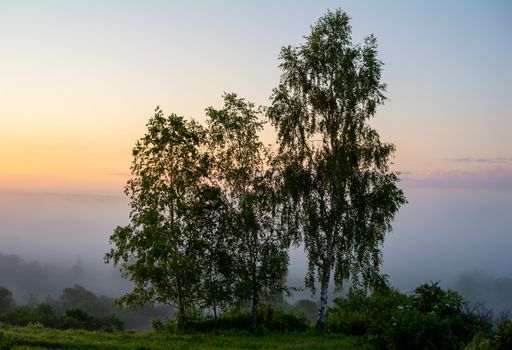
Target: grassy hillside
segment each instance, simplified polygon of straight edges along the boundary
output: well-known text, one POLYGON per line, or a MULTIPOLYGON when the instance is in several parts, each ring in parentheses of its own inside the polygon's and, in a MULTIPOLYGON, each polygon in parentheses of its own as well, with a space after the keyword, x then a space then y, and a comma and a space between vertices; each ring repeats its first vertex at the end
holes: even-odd
MULTIPOLYGON (((13 350, 30 349, 86 349, 97 350, 131 349, 135 350, 166 349, 267 349, 277 350, 284 349, 290 350, 295 349, 337 349, 344 350, 359 349, 357 337, 353 337, 337 335, 289 333, 271 334, 256 336, 241 333, 225 334, 205 334, 181 335, 147 332, 138 332, 134 333, 124 332, 107 333, 103 332, 91 332, 80 330, 59 330, 30 326, 26 327, 2 327, 5 336, 14 340, 13 350)), ((0 349, 3 350, 2 343, 0 339, 0 349)))

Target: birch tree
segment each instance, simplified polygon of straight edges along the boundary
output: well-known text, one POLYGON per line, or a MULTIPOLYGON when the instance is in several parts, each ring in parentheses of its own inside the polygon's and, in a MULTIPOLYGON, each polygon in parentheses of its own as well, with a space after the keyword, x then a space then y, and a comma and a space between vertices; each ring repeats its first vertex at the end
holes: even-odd
POLYGON ((284 291, 288 265, 288 243, 277 225, 272 174, 267 164, 267 150, 259 139, 259 134, 263 127, 262 117, 253 104, 233 94, 225 94, 224 99, 224 108, 218 110, 211 107, 207 109, 210 159, 212 163, 210 178, 223 192, 223 197, 229 208, 230 223, 228 228, 231 239, 230 249, 236 280, 234 284, 234 296, 241 302, 250 302, 252 315, 251 330, 256 331, 258 309, 264 297, 284 291))
POLYGON ((302 45, 282 48, 280 56, 282 73, 279 85, 273 90, 268 116, 277 130, 279 145, 279 158, 275 164, 284 177, 283 187, 286 191, 287 219, 289 229, 300 233, 308 256, 308 272, 305 283, 314 291, 317 283, 320 287, 320 298, 317 323, 317 328, 323 328, 325 323, 329 283, 333 272, 336 287, 341 287, 344 280, 350 278, 352 283, 361 283, 370 286, 379 279, 379 267, 381 263, 381 247, 385 234, 391 230, 391 223, 400 206, 406 202, 403 192, 397 187, 398 174, 389 169, 395 146, 380 140, 379 135, 367 122, 375 115, 377 106, 385 101, 385 85, 381 81, 382 62, 377 58, 377 43, 374 36, 366 37, 363 44, 352 44, 349 16, 340 10, 327 12, 314 26, 302 45))

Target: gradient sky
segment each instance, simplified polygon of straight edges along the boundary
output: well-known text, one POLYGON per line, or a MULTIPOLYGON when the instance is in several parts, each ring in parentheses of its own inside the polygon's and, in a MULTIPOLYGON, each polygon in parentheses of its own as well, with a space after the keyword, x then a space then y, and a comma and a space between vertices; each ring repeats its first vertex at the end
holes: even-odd
MULTIPOLYGON (((82 254, 103 255, 110 228, 127 220, 126 203, 104 197, 64 197, 69 194, 121 196, 131 161, 131 147, 145 133, 145 124, 157 104, 168 114, 175 113, 203 121, 205 106, 220 106, 222 92, 235 92, 261 105, 268 104, 269 94, 279 81, 278 56, 281 46, 301 44, 310 27, 328 9, 343 8, 352 19, 353 37, 357 43, 372 32, 378 38, 380 59, 385 63, 383 79, 388 85, 388 100, 372 122, 385 141, 397 144, 394 168, 402 172, 403 184, 410 201, 397 218, 396 232, 385 248, 397 254, 407 248, 407 255, 389 254, 387 266, 402 266, 404 257, 418 258, 417 265, 428 267, 425 247, 438 245, 440 237, 452 243, 446 246, 455 249, 465 231, 474 243, 466 258, 458 261, 461 270, 486 240, 492 239, 487 251, 511 246, 512 174, 512 1, 468 1, 244 1, 49 1, 0 0, 0 251, 41 256, 58 238, 69 243, 71 257, 82 254), (41 197, 41 193, 66 195, 60 198, 41 197)), ((511 258, 488 266, 491 271, 501 264, 512 265, 511 258)), ((267 131, 264 141, 273 142, 272 132, 267 131)))
POLYGON ((280 46, 301 43, 311 24, 328 9, 342 8, 352 17, 353 35, 356 42, 372 32, 378 37, 380 57, 385 64, 384 81, 388 83, 388 103, 380 109, 374 122, 384 139, 397 145, 396 168, 406 173, 425 174, 457 170, 467 172, 508 168, 512 162, 511 112, 512 50, 512 3, 508 1, 311 1, 46 1, 0 0, 0 187, 4 190, 111 193, 119 193, 130 165, 130 151, 136 139, 144 133, 145 123, 157 104, 167 113, 173 112, 200 120, 204 119, 204 107, 220 105, 223 91, 234 91, 258 104, 267 104, 269 95, 279 80, 278 57, 280 46))

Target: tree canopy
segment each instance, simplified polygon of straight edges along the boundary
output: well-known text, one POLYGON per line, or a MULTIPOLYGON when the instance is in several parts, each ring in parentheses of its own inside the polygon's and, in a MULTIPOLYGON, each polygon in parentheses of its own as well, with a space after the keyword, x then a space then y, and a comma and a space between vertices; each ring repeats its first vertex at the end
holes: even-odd
POLYGON ((0 314, 8 311, 14 308, 16 305, 12 295, 12 292, 6 288, 0 286, 0 314))
POLYGON ((253 104, 233 94, 225 94, 223 109, 207 108, 207 128, 174 115, 165 118, 158 107, 148 124, 146 135, 137 142, 133 151, 132 176, 125 189, 131 201, 130 225, 116 228, 110 240, 114 247, 106 256, 106 260, 119 264, 124 275, 135 283, 134 290, 119 300, 125 306, 139 305, 151 301, 174 305, 178 310, 178 325, 185 329, 191 316, 205 308, 212 310, 216 317, 218 309, 250 303, 252 308, 252 329, 256 330, 256 317, 261 300, 264 296, 284 292, 288 265, 287 242, 275 221, 276 211, 272 173, 268 168, 268 151, 258 139, 263 125, 263 116, 253 104))
POLYGON ((288 195, 287 205, 292 208, 287 219, 291 229, 301 234, 309 260, 306 284, 314 290, 316 281, 320 283, 320 306, 317 326, 321 328, 325 321, 328 284, 333 270, 337 287, 350 277, 356 283, 360 280, 370 285, 380 278, 378 272, 381 261, 380 249, 385 233, 391 230, 391 221, 401 205, 405 203, 404 193, 397 187, 398 174, 389 169, 390 159, 394 151, 394 145, 381 142, 378 133, 367 123, 375 114, 377 106, 385 101, 385 85, 381 81, 382 62, 378 60, 376 39, 372 36, 367 37, 362 45, 352 43, 349 17, 340 10, 326 13, 313 27, 305 43, 297 47, 283 47, 280 57, 282 73, 280 83, 273 93, 268 115, 277 130, 279 146, 279 158, 277 162, 284 179, 284 187, 288 195))
POLYGON ((201 274, 201 241, 191 225, 190 209, 195 205, 200 189, 201 180, 206 174, 206 162, 199 148, 205 131, 196 123, 187 121, 183 118, 174 114, 164 118, 162 110, 157 108, 154 115, 148 122, 146 135, 137 142, 133 150, 132 177, 127 184, 125 190, 131 201, 130 225, 116 228, 110 239, 114 247, 106 256, 106 260, 121 265, 122 274, 134 283, 134 290, 119 300, 126 306, 141 305, 149 301, 154 301, 175 306, 178 310, 179 323, 185 327, 189 315, 194 313, 198 298, 201 274))
POLYGON ((379 272, 382 243, 400 206, 407 202, 403 193, 397 186, 399 174, 389 169, 395 146, 381 141, 378 133, 368 123, 384 100, 385 85, 381 81, 382 62, 377 58, 377 43, 373 36, 366 37, 363 44, 352 44, 349 17, 340 10, 329 12, 316 23, 302 45, 283 48, 280 56, 282 73, 279 85, 273 90, 270 107, 263 110, 235 94, 225 94, 223 108, 206 108, 207 124, 203 126, 173 114, 165 118, 159 107, 147 125, 147 132, 133 148, 132 177, 124 189, 131 202, 130 225, 116 228, 110 239, 113 246, 105 260, 120 266, 124 276, 134 282, 134 290, 119 301, 127 306, 153 301, 175 306, 178 311, 178 325, 184 329, 191 316, 206 309, 217 315, 217 310, 250 303, 252 311, 251 329, 255 330, 259 305, 265 297, 285 294, 289 245, 303 243, 308 257, 306 285, 313 290, 320 284, 320 298, 317 327, 324 328, 329 282, 333 272, 336 286, 340 288, 345 280, 371 287, 382 287, 383 279, 379 272), (264 146, 259 137, 267 117, 277 131, 278 153, 264 146))
POLYGON ((224 99, 224 108, 217 110, 211 107, 207 109, 210 158, 214 166, 210 177, 221 190, 229 208, 230 226, 226 228, 231 236, 231 254, 235 267, 233 271, 236 277, 234 283, 234 296, 241 302, 250 301, 252 312, 252 331, 256 329, 256 317, 261 299, 272 294, 284 292, 288 266, 288 252, 289 242, 282 233, 276 219, 278 213, 272 171, 267 167, 268 163, 269 151, 258 138, 264 123, 261 114, 255 108, 253 104, 234 94, 225 94, 224 99))

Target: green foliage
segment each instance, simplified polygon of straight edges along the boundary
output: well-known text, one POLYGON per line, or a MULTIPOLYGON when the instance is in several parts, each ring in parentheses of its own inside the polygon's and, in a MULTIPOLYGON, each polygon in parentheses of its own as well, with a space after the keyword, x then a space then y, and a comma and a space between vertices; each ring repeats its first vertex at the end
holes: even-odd
POLYGON ((477 334, 470 343, 465 346, 463 350, 492 350, 494 349, 492 345, 491 344, 491 340, 487 337, 481 334, 477 334))
POLYGON ((5 335, 3 331, 0 330, 0 350, 11 350, 13 347, 14 343, 13 339, 9 336, 5 335))
MULTIPOLYGON (((149 329, 151 325, 150 320, 155 317, 164 318, 170 317, 174 312, 170 307, 163 305, 145 304, 133 310, 123 310, 114 304, 115 299, 107 296, 99 296, 79 285, 75 285, 64 289, 61 295, 57 300, 47 297, 44 303, 33 302, 29 304, 30 308, 35 309, 41 308, 43 313, 45 309, 49 313, 51 308, 56 315, 64 315, 66 310, 71 309, 80 309, 94 317, 103 318, 107 318, 114 314, 118 318, 130 329, 149 329)), ((70 324, 74 322, 73 320, 67 320, 70 324)))
POLYGON ((363 290, 351 290, 345 298, 335 299, 335 306, 329 310, 327 322, 327 329, 334 332, 341 332, 347 334, 365 335, 370 344, 379 349, 458 349, 465 345, 476 335, 489 330, 489 321, 464 307, 463 299, 456 292, 449 290, 444 290, 436 283, 421 285, 409 294, 404 294, 394 290, 370 295, 363 290))
POLYGON ((113 303, 113 299, 105 297, 97 297, 94 293, 79 285, 73 285, 75 286, 63 289, 62 293, 59 299, 58 309, 64 311, 73 308, 80 309, 96 317, 105 317, 115 312, 113 303))
POLYGON ((61 298, 62 303, 57 305, 61 308, 67 308, 64 315, 58 315, 53 306, 49 303, 42 303, 30 306, 20 306, 0 315, 0 321, 13 325, 19 326, 38 325, 42 327, 65 329, 112 330, 120 330, 124 329, 124 323, 116 316, 112 314, 107 316, 97 317, 90 315, 85 311, 76 307, 86 301, 93 301, 98 298, 91 292, 80 286, 76 286, 64 289, 61 298))
POLYGON ((67 310, 64 316, 58 316, 50 306, 46 304, 41 304, 34 308, 22 306, 8 312, 1 317, 1 321, 7 324, 19 326, 38 325, 44 327, 62 329, 76 329, 99 330, 120 330, 124 329, 124 324, 120 319, 113 315, 106 317, 97 317, 91 316, 82 310, 78 309, 71 309, 67 310))
POLYGON ((508 319, 504 319, 498 324, 498 328, 493 340, 492 344, 496 350, 501 350, 512 349, 512 320, 508 319))
MULTIPOLYGON (((275 308, 268 304, 263 304, 258 309, 257 317, 258 321, 258 326, 257 330, 260 332, 266 331, 275 332, 304 332, 310 329, 310 324, 303 314, 287 313, 281 309, 275 308)), ((190 322, 190 330, 202 332, 235 330, 246 331, 251 330, 252 324, 252 314, 250 310, 244 309, 234 309, 221 313, 216 319, 210 315, 198 318, 190 322)), ((165 324, 160 321, 155 321, 153 325, 155 330, 160 331, 168 331, 175 332, 177 328, 174 322, 165 324)))
POLYGON ((307 286, 314 289, 316 278, 321 284, 318 325, 323 326, 327 301, 327 291, 332 269, 338 287, 349 275, 355 283, 361 276, 366 285, 377 284, 380 261, 380 246, 395 214, 405 201, 404 193, 396 187, 398 176, 388 168, 395 146, 380 142, 379 135, 368 124, 379 104, 383 103, 385 86, 380 80, 382 63, 377 59, 376 40, 370 35, 361 46, 352 43, 348 16, 340 10, 328 13, 314 25, 303 46, 282 48, 280 59, 283 72, 279 86, 274 90, 267 116, 278 130, 279 156, 273 156, 258 138, 264 124, 261 112, 251 103, 233 94, 225 94, 223 109, 207 108, 207 129, 173 114, 165 118, 159 107, 147 125, 147 132, 133 148, 132 177, 124 188, 131 202, 130 225, 115 228, 110 240, 113 247, 104 259, 121 267, 122 274, 134 283, 134 290, 119 300, 120 305, 130 307, 152 301, 176 306, 178 326, 182 329, 206 308, 214 313, 232 306, 251 302, 252 328, 256 329, 259 304, 269 295, 288 292, 285 283, 288 266, 288 249, 291 243, 304 242, 309 258, 307 286))
POLYGON ((134 283, 134 290, 119 300, 120 305, 131 307, 153 301, 176 306, 181 327, 186 327, 187 319, 196 310, 202 272, 201 255, 201 241, 196 231, 190 229, 190 222, 195 219, 189 215, 191 206, 195 204, 201 181, 205 175, 207 162, 199 148, 205 133, 197 123, 188 121, 174 114, 164 118, 163 112, 157 107, 154 116, 148 121, 146 135, 137 141, 133 151, 132 176, 124 189, 131 202, 130 224, 123 227, 117 227, 109 240, 114 246, 106 256, 106 260, 121 266, 122 274, 134 283))
POLYGON ((496 323, 494 331, 485 332, 477 333, 470 343, 463 349, 468 350, 505 350, 512 349, 512 320, 506 315, 499 318, 496 323))
POLYGON ((0 314, 4 313, 14 308, 15 306, 16 305, 12 295, 12 292, 6 288, 0 286, 0 314))
POLYGON ((397 188, 398 174, 388 169, 395 147, 391 144, 381 142, 378 133, 367 123, 375 114, 377 106, 383 103, 385 86, 380 80, 382 63, 378 60, 376 39, 372 36, 367 37, 362 45, 352 43, 349 17, 340 10, 326 13, 313 27, 303 46, 282 48, 280 57, 282 73, 279 86, 273 91, 268 116, 277 130, 280 150, 274 166, 282 176, 284 219, 291 234, 301 233, 308 256, 307 286, 314 290, 316 281, 320 283, 320 295, 318 327, 323 328, 327 303, 327 291, 332 270, 338 288, 349 277, 356 284, 361 278, 365 285, 372 285, 379 279, 378 271, 381 261, 380 247, 387 232, 391 230, 391 223, 400 206, 406 202, 403 192, 397 188))
POLYGON ((333 307, 329 309, 326 325, 326 329, 332 332, 338 332, 346 334, 361 335, 368 334, 371 330, 373 324, 379 325, 388 322, 389 314, 390 310, 402 308, 410 304, 410 298, 396 290, 390 289, 384 293, 369 295, 364 289, 350 289, 348 295, 343 298, 335 298, 333 307))
POLYGON ((251 301, 253 308, 253 323, 255 324, 259 300, 266 295, 284 291, 288 260, 288 241, 281 235, 275 220, 276 213, 271 172, 266 169, 267 151, 257 137, 262 128, 261 116, 251 103, 232 94, 225 94, 223 109, 207 108, 208 126, 207 130, 176 115, 165 117, 159 107, 148 123, 146 135, 137 142, 133 151, 132 176, 124 190, 131 200, 131 222, 128 226, 116 228, 110 240, 114 247, 106 256, 106 260, 120 266, 124 276, 135 282, 134 290, 119 300, 120 305, 131 307, 150 301, 155 301, 175 306, 178 312, 177 321, 179 328, 185 329, 189 321, 198 316, 206 309, 213 310, 214 314, 223 309, 251 301))
POLYGON ((288 266, 288 252, 289 242, 277 226, 277 212, 272 174, 267 168, 269 150, 264 147, 258 136, 263 127, 261 116, 252 103, 240 98, 235 94, 225 94, 224 99, 224 108, 217 110, 211 107, 207 111, 209 157, 212 163, 209 179, 221 190, 228 209, 225 228, 223 234, 229 236, 229 243, 226 247, 232 260, 233 294, 238 305, 250 301, 252 309, 252 327, 255 331, 258 316, 258 305, 265 296, 286 292, 285 283, 288 266))
POLYGON ((40 310, 28 307, 29 306, 21 306, 14 309, 3 315, 2 314, 1 320, 8 324, 21 326, 25 326, 31 323, 39 323, 44 325, 48 327, 57 327, 59 324, 59 319, 54 312, 48 312, 48 310, 40 310))
POLYGON ((192 230, 198 233, 201 246, 201 254, 200 259, 202 266, 202 274, 200 282, 199 304, 200 308, 211 309, 215 316, 219 310, 229 307, 235 301, 234 293, 235 271, 233 267, 236 265, 232 250, 234 239, 229 230, 230 225, 229 208, 219 187, 206 185, 201 188, 195 203, 191 208, 190 216, 196 218, 189 223, 192 230))

